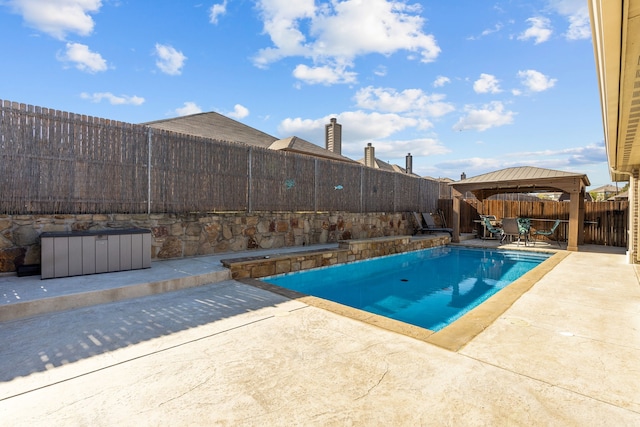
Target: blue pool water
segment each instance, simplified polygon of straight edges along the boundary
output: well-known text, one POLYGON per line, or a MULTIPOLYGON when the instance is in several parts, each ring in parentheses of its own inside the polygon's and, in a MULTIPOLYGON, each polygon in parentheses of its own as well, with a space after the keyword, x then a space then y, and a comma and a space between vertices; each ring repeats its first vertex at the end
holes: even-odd
POLYGON ((548 253, 479 249, 443 246, 434 248, 282 275, 268 277, 261 280, 275 285, 332 301, 421 327, 437 331, 451 323, 550 257, 548 253))

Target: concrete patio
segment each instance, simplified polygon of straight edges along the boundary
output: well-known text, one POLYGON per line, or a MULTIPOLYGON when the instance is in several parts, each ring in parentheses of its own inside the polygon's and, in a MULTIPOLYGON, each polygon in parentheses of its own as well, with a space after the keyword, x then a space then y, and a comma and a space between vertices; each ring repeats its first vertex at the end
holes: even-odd
MULTIPOLYGON (((486 329, 458 351, 449 350, 229 279, 219 263, 223 256, 153 262, 152 269, 40 281, 38 277, 0 276, 0 313, 11 312, 14 319, 0 322, 0 412, 3 426, 126 425, 306 425, 510 425, 640 426, 640 290, 637 266, 626 263, 624 249, 588 245, 570 253, 486 329), (77 297, 78 289, 86 291, 86 307, 75 308, 65 305, 77 297), (41 308, 48 297, 66 311, 47 313, 41 308)), ((463 244, 484 246, 498 243, 476 239, 463 244)))

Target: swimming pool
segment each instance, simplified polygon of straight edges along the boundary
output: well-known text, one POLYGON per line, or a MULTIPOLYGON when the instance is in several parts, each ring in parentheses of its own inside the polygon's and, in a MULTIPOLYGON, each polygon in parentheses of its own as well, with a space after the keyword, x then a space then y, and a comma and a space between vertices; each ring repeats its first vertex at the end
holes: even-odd
POLYGON ((434 331, 442 329, 550 257, 549 253, 441 246, 439 247, 316 269, 262 278, 262 281, 302 293, 331 301, 434 331))

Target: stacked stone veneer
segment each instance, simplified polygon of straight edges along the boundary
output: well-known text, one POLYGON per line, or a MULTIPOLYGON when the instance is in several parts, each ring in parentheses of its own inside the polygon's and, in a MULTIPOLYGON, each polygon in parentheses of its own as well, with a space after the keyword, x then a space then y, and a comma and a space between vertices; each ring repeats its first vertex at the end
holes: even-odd
POLYGON ((412 234, 412 228, 405 213, 283 213, 240 213, 202 214, 84 215, 0 215, 0 272, 12 272, 22 265, 40 264, 40 234, 44 232, 65 232, 139 227, 152 230, 152 259, 168 259, 256 249, 264 249, 336 242, 341 240, 364 239, 412 234))
POLYGON ((444 245, 450 242, 450 236, 425 236, 413 237, 407 236, 376 238, 363 240, 341 241, 335 250, 311 251, 283 254, 266 257, 253 257, 222 260, 222 264, 231 270, 232 279, 257 278, 327 266, 377 257, 387 255, 417 250, 444 245))

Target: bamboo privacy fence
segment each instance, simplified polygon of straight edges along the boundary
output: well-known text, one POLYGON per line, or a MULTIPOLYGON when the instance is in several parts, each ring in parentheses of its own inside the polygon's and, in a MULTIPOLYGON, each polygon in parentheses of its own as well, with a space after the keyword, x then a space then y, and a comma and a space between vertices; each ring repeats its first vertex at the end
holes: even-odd
POLYGON ((356 164, 319 159, 314 157, 156 130, 146 126, 114 121, 0 100, 0 214, 169 213, 239 211, 325 211, 372 212, 434 211, 443 191, 438 181, 369 168, 356 164))

